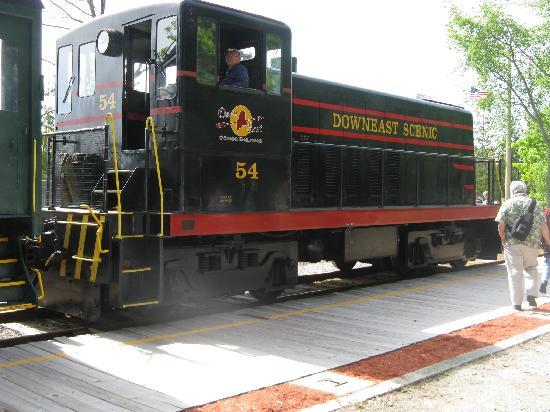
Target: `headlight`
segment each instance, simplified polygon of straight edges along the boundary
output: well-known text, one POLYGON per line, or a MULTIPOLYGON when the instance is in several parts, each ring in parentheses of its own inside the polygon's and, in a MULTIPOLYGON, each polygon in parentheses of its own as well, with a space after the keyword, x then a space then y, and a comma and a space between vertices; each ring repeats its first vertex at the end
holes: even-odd
POLYGON ((123 39, 123 34, 117 31, 110 29, 106 29, 99 32, 96 41, 96 46, 99 53, 103 55, 112 56, 117 56, 122 53, 123 39))

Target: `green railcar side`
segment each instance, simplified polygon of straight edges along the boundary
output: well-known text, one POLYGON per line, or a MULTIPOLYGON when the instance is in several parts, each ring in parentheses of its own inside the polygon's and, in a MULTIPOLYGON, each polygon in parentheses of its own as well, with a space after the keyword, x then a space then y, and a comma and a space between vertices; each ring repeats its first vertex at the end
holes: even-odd
POLYGON ((40 159, 41 147, 41 17, 42 3, 37 0, 0 0, 0 312, 13 309, 31 308, 37 306, 38 275, 33 272, 29 274, 23 262, 19 239, 24 236, 37 235, 41 229, 40 219, 41 199, 40 159))

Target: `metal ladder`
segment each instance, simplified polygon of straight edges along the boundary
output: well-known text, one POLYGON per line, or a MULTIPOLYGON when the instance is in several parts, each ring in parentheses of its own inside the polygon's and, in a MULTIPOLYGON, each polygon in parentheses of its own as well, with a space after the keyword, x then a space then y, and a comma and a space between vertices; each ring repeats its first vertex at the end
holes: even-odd
POLYGON ((38 300, 43 298, 44 294, 42 283, 41 271, 33 269, 34 278, 28 273, 24 264, 23 264, 21 252, 17 238, 4 235, 0 235, 0 312, 3 312, 22 309, 29 309, 36 308, 38 304, 38 300))

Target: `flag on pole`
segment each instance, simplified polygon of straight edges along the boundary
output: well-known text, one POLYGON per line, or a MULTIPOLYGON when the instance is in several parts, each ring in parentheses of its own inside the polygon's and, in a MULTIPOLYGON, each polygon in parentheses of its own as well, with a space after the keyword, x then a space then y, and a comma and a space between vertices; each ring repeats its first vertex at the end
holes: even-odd
POLYGON ((472 86, 470 92, 469 97, 474 100, 480 100, 486 98, 488 95, 488 91, 477 89, 476 87, 472 86))

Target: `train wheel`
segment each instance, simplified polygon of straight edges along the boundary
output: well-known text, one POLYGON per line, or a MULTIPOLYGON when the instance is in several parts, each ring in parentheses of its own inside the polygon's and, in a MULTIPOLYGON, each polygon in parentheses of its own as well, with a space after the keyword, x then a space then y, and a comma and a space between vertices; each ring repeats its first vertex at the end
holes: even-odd
POLYGON ((467 260, 465 259, 457 259, 459 260, 454 260, 449 262, 452 268, 456 270, 458 270, 466 266, 467 260))
POLYGON ((256 290, 248 292, 254 297, 254 298, 260 302, 265 303, 271 303, 273 302, 282 294, 283 290, 268 291, 264 290, 256 290))
POLYGON ((357 261, 345 261, 337 259, 337 260, 332 261, 333 265, 340 270, 343 274, 350 275, 354 266, 356 265, 357 261))

